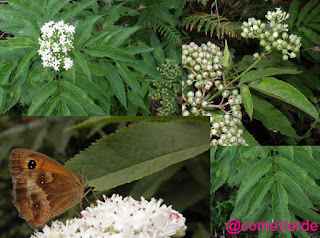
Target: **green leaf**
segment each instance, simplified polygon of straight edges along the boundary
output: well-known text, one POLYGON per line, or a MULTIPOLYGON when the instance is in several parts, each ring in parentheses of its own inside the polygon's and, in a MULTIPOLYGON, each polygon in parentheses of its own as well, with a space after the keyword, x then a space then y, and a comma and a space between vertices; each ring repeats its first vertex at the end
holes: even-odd
POLYGON ((128 92, 128 101, 129 101, 135 105, 138 106, 144 110, 149 113, 149 111, 145 104, 143 100, 143 98, 133 91, 129 91, 131 92, 128 92))
POLYGON ((134 181, 173 165, 196 156, 208 150, 210 142, 209 135, 210 122, 196 122, 175 121, 171 122, 143 122, 132 124, 127 128, 119 130, 114 134, 104 137, 66 163, 66 167, 75 172, 79 171, 83 171, 83 166, 85 166, 85 172, 89 182, 89 185, 95 187, 96 190, 100 190, 109 189, 127 183, 134 181))
POLYGON ((78 1, 73 3, 73 6, 72 6, 57 16, 57 20, 62 20, 67 21, 78 14, 79 13, 89 6, 96 2, 95 0, 83 0, 78 2, 78 1))
POLYGON ((50 15, 49 16, 48 18, 53 19, 53 18, 64 6, 70 2, 70 0, 50 0, 47 6, 46 10, 46 14, 50 15))
POLYGON ((272 209, 275 216, 275 219, 278 220, 278 218, 281 222, 282 227, 285 228, 283 232, 282 230, 280 233, 284 233, 288 232, 291 233, 285 227, 285 223, 287 219, 287 224, 290 223, 290 219, 288 205, 288 197, 287 193, 282 184, 276 181, 274 191, 272 197, 272 209))
POLYGON ((67 105, 63 101, 61 102, 62 114, 64 116, 71 116, 71 113, 67 105))
POLYGON ((15 76, 14 81, 29 67, 31 59, 36 55, 38 54, 37 50, 32 50, 26 54, 20 62, 17 68, 17 71, 15 76))
POLYGON ((80 67, 84 73, 88 78, 91 82, 92 81, 91 77, 91 73, 89 68, 87 62, 86 58, 83 56, 81 52, 75 49, 73 52, 75 56, 76 60, 76 62, 80 67))
POLYGON ((282 184, 291 195, 292 197, 299 206, 306 208, 311 208, 313 207, 312 203, 306 195, 302 188, 300 187, 298 183, 297 183, 288 175, 282 171, 277 171, 275 176, 278 181, 282 184))
POLYGON ((286 135, 291 137, 295 137, 297 136, 295 131, 292 127, 290 122, 283 113, 276 108, 270 103, 260 98, 253 95, 252 94, 253 102, 253 109, 254 107, 253 117, 261 121, 264 125, 264 126, 270 130, 275 131, 279 131, 281 134, 286 135))
POLYGON ((119 100, 122 105, 126 108, 127 108, 127 101, 126 94, 123 82, 114 66, 109 63, 105 63, 105 66, 109 73, 106 77, 110 83, 113 90, 116 96, 119 100))
POLYGON ((295 24, 299 26, 302 21, 306 18, 310 11, 311 10, 317 5, 318 1, 319 0, 310 0, 303 8, 300 12, 297 18, 297 23, 295 24))
POLYGON ((320 179, 320 173, 319 175, 320 167, 320 162, 316 161, 318 160, 313 159, 312 154, 311 155, 304 151, 299 151, 295 150, 294 153, 293 161, 303 169, 310 175, 314 178, 316 179, 320 179))
POLYGON ((153 48, 152 48, 146 45, 140 45, 136 46, 129 46, 123 49, 128 53, 128 54, 133 55, 145 53, 151 52, 155 49, 153 48))
POLYGON ((12 0, 8 1, 9 5, 10 6, 14 9, 21 11, 25 13, 39 17, 41 17, 41 15, 38 10, 38 9, 31 8, 31 6, 24 2, 20 0, 12 0))
POLYGON ((100 39, 104 37, 108 34, 111 33, 106 29, 102 30, 104 31, 98 32, 97 32, 87 40, 83 43, 82 47, 83 49, 88 46, 90 46, 97 42, 100 39))
POLYGON ((34 26, 30 21, 25 20, 22 22, 24 22, 31 34, 31 37, 32 35, 34 41, 38 42, 38 40, 40 37, 39 33, 38 32, 34 26))
POLYGON ((304 34, 309 40, 317 45, 320 45, 320 34, 318 34, 318 33, 314 31, 309 28, 307 28, 303 26, 302 26, 298 28, 299 31, 304 33, 304 34))
POLYGON ((310 209, 306 209, 302 207, 298 207, 293 204, 290 203, 289 205, 290 211, 291 211, 298 216, 306 220, 308 219, 313 222, 320 223, 320 215, 316 212, 310 209))
POLYGON ((83 43, 89 39, 90 39, 94 25, 97 21, 97 20, 101 18, 103 16, 91 16, 89 17, 88 17, 84 20, 81 23, 82 28, 81 26, 80 28, 78 24, 78 29, 77 29, 74 41, 74 45, 77 46, 82 49, 82 47, 83 43))
POLYGON ((110 45, 115 46, 113 47, 118 47, 122 45, 125 41, 126 40, 133 34, 141 28, 140 26, 135 26, 133 27, 123 27, 121 32, 112 37, 108 43, 110 45))
POLYGON ((238 203, 244 198, 246 194, 261 178, 264 175, 269 171, 272 166, 272 162, 273 162, 272 158, 263 158, 255 163, 246 175, 243 180, 237 195, 236 203, 238 203))
POLYGON ((228 68, 229 66, 230 55, 230 51, 229 51, 227 42, 225 39, 225 43, 224 54, 220 62, 220 63, 224 68, 228 68))
POLYGON ((251 216, 259 207, 262 201, 270 189, 274 182, 274 177, 273 175, 269 175, 263 178, 262 177, 261 183, 257 186, 251 199, 248 206, 249 210, 247 214, 247 216, 251 216))
POLYGON ((112 59, 116 61, 120 61, 126 63, 132 67, 158 80, 163 80, 162 76, 158 70, 145 62, 135 59, 134 57, 127 53, 123 50, 116 48, 112 46, 97 46, 84 50, 90 55, 96 57, 107 57, 112 59))
POLYGON ((68 105, 70 110, 72 114, 72 115, 77 116, 85 116, 89 115, 87 113, 79 103, 78 101, 73 98, 73 97, 68 94, 64 92, 63 91, 60 95, 61 99, 68 105))
MULTIPOLYGON (((18 61, 16 60, 12 62, 11 61, 9 68, 7 69, 5 74, 1 80, 1 85, 5 85, 9 83, 9 79, 12 72, 16 67, 18 65, 18 61)), ((3 68, 2 69, 3 71, 3 68)))
POLYGON ((297 17, 299 12, 300 0, 293 0, 291 4, 288 12, 289 14, 289 19, 287 20, 288 22, 289 27, 290 31, 294 26, 294 23, 297 17))
POLYGON ((117 63, 116 66, 118 71, 122 77, 124 81, 129 85, 134 92, 138 94, 142 97, 144 96, 142 89, 138 81, 134 76, 132 73, 125 64, 121 63, 117 63))
MULTIPOLYGON (((83 106, 86 110, 86 111, 92 115, 103 115, 105 114, 101 108, 95 104, 93 100, 89 98, 87 94, 82 89, 75 85, 67 81, 63 80, 62 80, 58 82, 60 86, 65 89, 66 93, 70 95, 71 96, 83 106)), ((71 109, 70 105, 69 108, 71 109)), ((79 112, 79 110, 76 111, 79 112)))
POLYGON ((238 127, 244 131, 243 134, 243 138, 245 139, 249 146, 258 146, 259 144, 256 140, 246 129, 243 125, 241 125, 238 127))
POLYGON ((295 88, 289 84, 272 77, 267 77, 250 83, 249 86, 252 88, 265 94, 283 101, 296 107, 318 120, 319 119, 319 115, 317 111, 311 103, 307 99, 304 95, 295 88))
POLYGON ((242 76, 240 80, 239 85, 259 79, 269 76, 279 75, 286 74, 298 74, 302 72, 303 71, 297 71, 296 69, 284 68, 261 68, 263 69, 253 70, 252 70, 242 76))
POLYGON ((31 104, 29 109, 28 110, 28 116, 34 115, 38 115, 41 113, 37 112, 37 111, 39 107, 47 101, 50 96, 56 92, 57 88, 57 81, 52 81, 48 83, 47 83, 42 86, 34 99, 31 104))
POLYGON ((252 98, 249 87, 246 85, 241 85, 240 89, 242 98, 243 99, 243 103, 246 110, 251 120, 252 120, 253 108, 253 103, 252 98))
POLYGON ((60 97, 59 93, 55 93, 51 98, 49 98, 48 102, 44 107, 42 110, 41 115, 42 116, 49 116, 53 114, 53 112, 57 105, 60 99, 60 97))
POLYGON ((22 90, 22 89, 20 86, 19 88, 13 89, 10 93, 10 97, 4 108, 4 111, 8 111, 10 109, 14 106, 16 105, 16 104, 19 100, 21 96, 22 90))
POLYGON ((286 159, 282 157, 276 157, 275 162, 280 165, 281 169, 297 182, 301 188, 305 189, 306 192, 311 195, 318 197, 320 196, 320 187, 316 184, 314 180, 310 178, 306 172, 299 166, 289 160, 286 159))

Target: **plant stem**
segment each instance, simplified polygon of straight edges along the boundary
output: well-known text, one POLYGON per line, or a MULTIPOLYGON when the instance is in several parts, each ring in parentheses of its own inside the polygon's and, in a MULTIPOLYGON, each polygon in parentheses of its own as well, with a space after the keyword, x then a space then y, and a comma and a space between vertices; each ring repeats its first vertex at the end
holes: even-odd
MULTIPOLYGON (((260 62, 262 58, 263 58, 265 57, 261 56, 244 71, 234 79, 227 84, 226 87, 227 88, 235 82, 239 80, 240 78, 254 67, 260 62)), ((209 102, 216 98, 218 96, 222 94, 223 90, 219 91, 213 95, 213 96, 208 99, 209 102)))

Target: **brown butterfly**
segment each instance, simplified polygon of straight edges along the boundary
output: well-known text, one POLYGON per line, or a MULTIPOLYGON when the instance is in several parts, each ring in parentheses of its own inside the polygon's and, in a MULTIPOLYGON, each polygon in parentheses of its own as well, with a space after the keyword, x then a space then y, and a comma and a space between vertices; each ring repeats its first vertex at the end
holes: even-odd
POLYGON ((80 180, 70 171, 54 160, 43 154, 33 151, 25 149, 14 149, 10 154, 10 159, 11 175, 13 183, 13 203, 19 212, 19 216, 26 220, 26 221, 32 228, 40 230, 49 220, 63 213, 70 208, 80 202, 84 196, 84 190, 87 185, 87 179, 80 180))

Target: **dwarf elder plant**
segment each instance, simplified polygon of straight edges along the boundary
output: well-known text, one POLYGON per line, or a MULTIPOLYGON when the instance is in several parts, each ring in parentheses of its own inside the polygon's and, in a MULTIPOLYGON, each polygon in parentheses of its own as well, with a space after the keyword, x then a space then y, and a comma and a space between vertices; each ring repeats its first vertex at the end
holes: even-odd
MULTIPOLYGON (((167 41, 172 40, 172 36, 167 34, 165 30, 158 33, 159 29, 145 24, 140 20, 142 8, 133 9, 134 5, 124 6, 124 1, 105 2, 94 0, 73 2, 68 0, 13 0, 0 5, 0 29, 3 33, 4 39, 0 40, 0 106, 1 114, 20 113, 24 115, 132 115, 140 114, 150 115, 149 108, 151 104, 150 94, 152 90, 151 81, 164 81, 163 75, 157 68, 162 62, 155 64, 150 63, 145 57, 154 58, 152 53, 155 49, 150 45, 150 35, 157 37, 163 34, 167 41)), ((170 58, 178 58, 179 51, 174 50, 170 58)), ((170 9, 174 12, 176 5, 171 5, 170 9)), ((180 36, 175 35, 174 41, 180 36)), ((176 112, 172 110, 167 114, 176 112)), ((178 13, 174 17, 179 18, 178 13)))
MULTIPOLYGON (((300 52, 302 44, 302 40, 300 36, 290 32, 288 22, 290 15, 279 8, 265 13, 265 20, 252 18, 242 22, 240 28, 217 15, 195 14, 184 18, 183 25, 191 31, 195 29, 206 34, 216 33, 220 39, 224 34, 233 37, 237 31, 240 38, 236 40, 257 41, 256 52, 251 55, 237 56, 236 49, 229 49, 227 41, 218 40, 214 42, 210 37, 204 37, 199 43, 189 42, 183 45, 182 60, 184 70, 182 111, 185 116, 193 115, 210 116, 212 125, 211 129, 212 145, 253 145, 258 143, 242 124, 246 119, 246 127, 250 127, 250 123, 253 119, 261 121, 265 127, 273 132, 278 132, 288 137, 284 143, 298 143, 306 137, 311 135, 311 131, 319 121, 318 103, 312 92, 315 88, 307 89, 293 78, 307 70, 299 65, 300 52), (298 114, 302 121, 308 118, 308 130, 300 135, 296 132, 302 128, 293 128, 297 123, 293 114, 298 114), (286 78, 279 78, 283 75, 291 75, 286 78)), ((258 130, 251 131, 255 136, 259 136, 260 126, 258 130)), ((198 37, 194 36, 194 42, 198 37)))
POLYGON ((290 222, 311 222, 320 223, 319 209, 320 195, 319 177, 320 161, 320 146, 280 146, 276 147, 266 146, 253 146, 251 147, 211 147, 211 190, 211 231, 215 236, 219 237, 226 233, 226 225, 229 219, 236 219, 243 223, 274 222, 278 223, 278 219, 283 224, 287 221, 286 229, 282 230, 278 227, 277 231, 273 231, 268 229, 252 232, 240 232, 237 237, 309 237, 317 236, 317 232, 311 230, 301 229, 292 232, 287 228, 290 222))

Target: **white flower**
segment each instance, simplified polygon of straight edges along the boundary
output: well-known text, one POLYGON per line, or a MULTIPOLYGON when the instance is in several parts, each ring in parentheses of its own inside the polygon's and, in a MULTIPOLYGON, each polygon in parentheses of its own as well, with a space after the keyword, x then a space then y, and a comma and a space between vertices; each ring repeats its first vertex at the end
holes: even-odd
POLYGON ((67 54, 73 47, 73 43, 72 41, 74 37, 75 30, 74 26, 67 24, 62 20, 58 22, 50 21, 44 24, 41 28, 41 32, 42 34, 40 39, 38 39, 40 47, 39 51, 38 51, 43 63, 42 62, 43 67, 51 67, 56 71, 60 71, 61 64, 63 61, 63 69, 68 70, 73 66, 73 62, 71 58, 67 54))
POLYGON ((180 213, 165 205, 161 205, 162 200, 151 199, 151 201, 147 201, 142 196, 141 201, 137 201, 130 197, 123 198, 115 194, 110 198, 104 197, 104 201, 98 201, 96 206, 92 205, 81 212, 82 217, 68 220, 65 225, 58 221, 54 221, 50 227, 46 224, 42 231, 35 231, 31 237, 35 238, 50 237, 54 238, 71 237, 79 238, 84 237, 122 238, 168 238, 177 235, 183 237, 187 228, 185 224, 186 219, 180 213))

